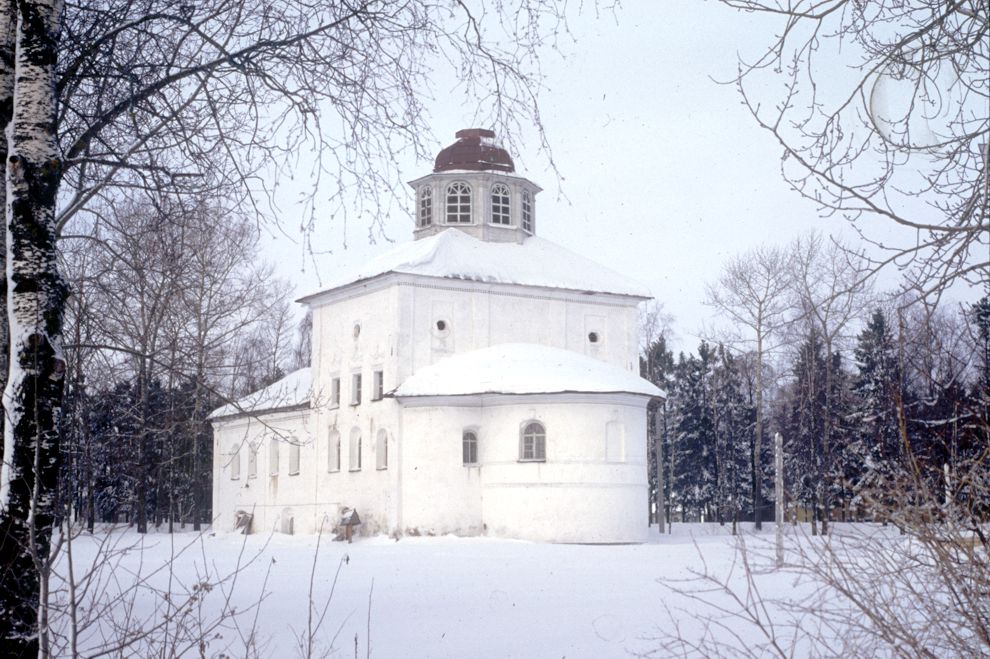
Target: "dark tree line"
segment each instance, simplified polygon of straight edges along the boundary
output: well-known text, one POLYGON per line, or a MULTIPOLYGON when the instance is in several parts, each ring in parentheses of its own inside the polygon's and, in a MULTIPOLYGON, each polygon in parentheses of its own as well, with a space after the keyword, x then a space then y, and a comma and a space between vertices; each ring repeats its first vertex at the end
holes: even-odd
MULTIPOLYGON (((780 432, 784 438, 786 504, 793 520, 811 521, 814 529, 830 520, 896 521, 898 510, 908 506, 936 517, 944 507, 960 507, 966 514, 987 515, 990 468, 990 420, 987 403, 990 398, 990 297, 957 313, 893 312, 877 307, 863 321, 848 350, 829 350, 816 325, 804 324, 794 334, 794 342, 777 361, 778 383, 768 400, 769 422, 763 441, 763 464, 772 465, 772 432, 780 432)), ((754 518, 754 489, 755 360, 748 354, 735 355, 722 344, 700 343, 695 354, 680 353, 675 360, 662 336, 649 346, 643 375, 668 391, 662 415, 650 428, 652 439, 659 433, 664 447, 664 486, 668 520, 733 522, 754 518)), ((772 468, 764 474, 763 492, 772 492, 772 468)), ((651 463, 651 488, 656 488, 656 462, 651 463)), ((764 518, 772 517, 772 508, 764 501, 764 518)))

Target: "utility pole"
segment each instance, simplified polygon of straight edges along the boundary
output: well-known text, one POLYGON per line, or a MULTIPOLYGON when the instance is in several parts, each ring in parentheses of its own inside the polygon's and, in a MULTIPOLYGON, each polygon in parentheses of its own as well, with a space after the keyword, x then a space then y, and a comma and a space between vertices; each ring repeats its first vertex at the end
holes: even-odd
POLYGON ((663 456, 661 427, 662 413, 662 406, 657 404, 657 409, 654 416, 655 426, 655 450, 657 481, 656 499, 655 503, 656 507, 656 517, 658 525, 658 532, 662 535, 665 531, 665 504, 663 470, 663 456))
POLYGON ((783 530, 784 518, 784 492, 782 436, 778 431, 774 436, 775 452, 775 481, 776 555, 776 567, 781 568, 784 563, 783 530))

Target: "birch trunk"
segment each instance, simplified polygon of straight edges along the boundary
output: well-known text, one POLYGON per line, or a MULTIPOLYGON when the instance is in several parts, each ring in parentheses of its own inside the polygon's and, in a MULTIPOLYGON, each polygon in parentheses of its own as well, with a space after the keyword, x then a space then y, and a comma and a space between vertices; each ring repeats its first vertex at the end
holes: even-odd
POLYGON ((61 169, 55 137, 55 106, 54 83, 61 5, 57 0, 16 0, 16 29, 14 41, 14 90, 10 124, 6 131, 6 277, 8 284, 6 307, 9 326, 9 373, 4 390, 4 458, 0 476, 0 645, 12 656, 32 656, 44 652, 46 606, 41 589, 46 571, 55 511, 59 457, 56 417, 61 401, 64 371, 60 348, 63 308, 68 292, 55 261, 55 204, 61 169))

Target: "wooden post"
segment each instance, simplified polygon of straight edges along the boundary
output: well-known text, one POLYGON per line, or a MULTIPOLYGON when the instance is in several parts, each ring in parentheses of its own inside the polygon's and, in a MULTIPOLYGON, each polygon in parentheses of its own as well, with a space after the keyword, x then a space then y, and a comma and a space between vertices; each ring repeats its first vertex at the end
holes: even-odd
POLYGON ((661 427, 662 408, 658 404, 654 419, 656 432, 655 439, 655 450, 657 481, 657 488, 655 500, 656 508, 656 517, 658 525, 658 530, 661 535, 665 532, 665 504, 663 470, 663 457, 661 427))
POLYGON ((774 435, 775 451, 775 491, 776 545, 776 565, 779 569, 784 563, 783 532, 784 516, 785 512, 784 505, 783 453, 782 444, 782 435, 778 432, 774 435))

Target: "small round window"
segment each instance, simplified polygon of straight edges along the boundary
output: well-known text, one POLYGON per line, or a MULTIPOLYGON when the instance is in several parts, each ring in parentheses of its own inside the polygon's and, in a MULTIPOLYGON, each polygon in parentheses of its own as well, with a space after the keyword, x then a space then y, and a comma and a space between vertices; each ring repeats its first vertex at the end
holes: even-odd
POLYGON ((594 343, 598 343, 599 341, 599 334, 596 332, 591 332, 588 334, 588 338, 589 342, 594 343))
POLYGON ((359 323, 355 323, 355 324, 353 328, 353 336, 356 340, 360 335, 361 331, 361 327, 359 323))
POLYGON ((436 329, 441 332, 446 330, 447 328, 447 324, 445 320, 437 320, 436 323, 436 329))

